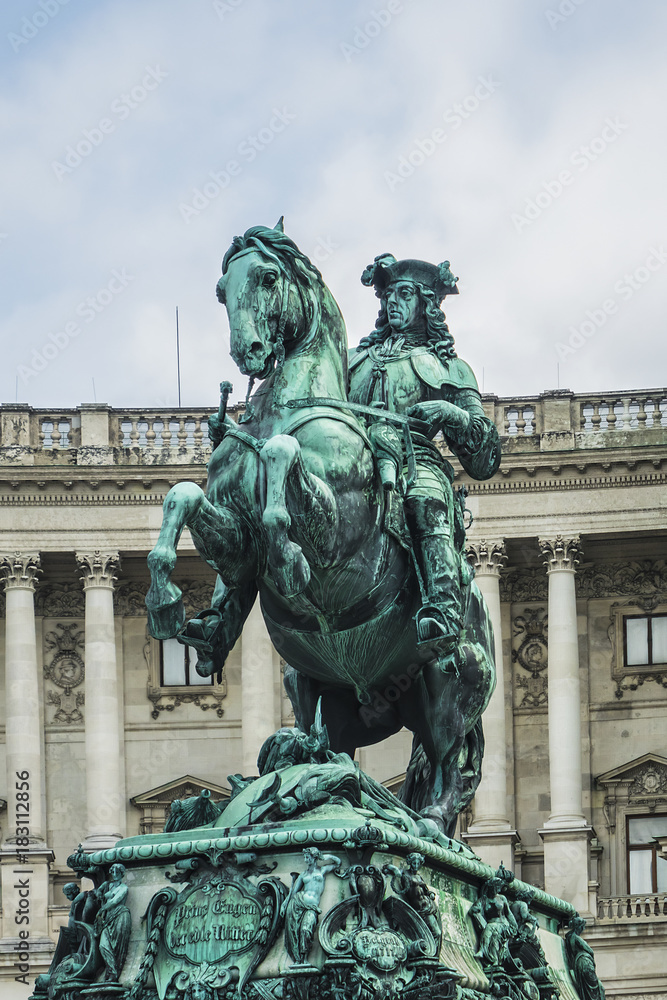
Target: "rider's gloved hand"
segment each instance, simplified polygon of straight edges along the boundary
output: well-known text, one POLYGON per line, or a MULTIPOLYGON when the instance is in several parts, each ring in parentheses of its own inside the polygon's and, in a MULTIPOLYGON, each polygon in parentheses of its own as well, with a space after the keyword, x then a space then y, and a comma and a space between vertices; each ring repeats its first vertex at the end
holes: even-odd
POLYGON ((463 443, 471 418, 467 411, 447 401, 441 400, 435 400, 415 404, 407 410, 408 416, 416 417, 429 425, 429 437, 433 437, 439 430, 458 443, 463 443))

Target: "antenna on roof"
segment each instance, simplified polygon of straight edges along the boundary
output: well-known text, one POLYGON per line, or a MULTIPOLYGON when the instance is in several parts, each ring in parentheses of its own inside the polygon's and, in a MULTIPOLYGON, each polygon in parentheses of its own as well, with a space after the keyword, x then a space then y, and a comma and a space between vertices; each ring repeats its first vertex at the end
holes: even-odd
POLYGON ((97 402, 96 395, 95 381, 93 377, 92 379, 93 397, 95 403, 97 402))
POLYGON ((178 407, 181 408, 181 385, 180 362, 180 350, 179 327, 179 313, 178 306, 176 306, 176 342, 177 364, 178 403, 178 407))

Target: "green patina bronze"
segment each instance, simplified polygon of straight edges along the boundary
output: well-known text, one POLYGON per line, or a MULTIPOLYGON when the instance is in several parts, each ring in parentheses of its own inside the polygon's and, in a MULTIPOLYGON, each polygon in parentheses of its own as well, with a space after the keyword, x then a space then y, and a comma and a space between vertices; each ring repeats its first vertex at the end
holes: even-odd
POLYGON ((497 430, 484 414, 473 373, 456 355, 440 303, 458 289, 449 265, 379 256, 361 278, 381 299, 376 329, 347 358, 346 327, 322 276, 279 226, 254 228, 234 240, 225 257, 217 294, 229 312, 232 356, 250 380, 246 410, 238 425, 225 414, 231 385, 222 383, 220 408, 208 425, 214 446, 206 492, 183 482, 167 495, 159 541, 149 558, 152 582, 146 602, 153 636, 177 638, 196 649, 200 674, 220 673, 258 593, 272 641, 290 664, 284 672, 297 723, 268 737, 259 754, 257 776, 230 775, 231 799, 213 804, 207 792, 173 803, 162 834, 127 838, 111 849, 87 855, 81 848, 67 860, 76 875, 92 880, 93 890, 64 886, 72 907, 48 973, 37 978, 33 1000, 422 1000, 605 1000, 591 951, 581 937, 583 922, 570 905, 483 864, 467 845, 452 838, 458 812, 469 803, 479 782, 483 747, 481 716, 494 688, 493 637, 487 611, 465 556, 465 491, 453 489, 453 468, 433 441, 437 432, 473 479, 493 476, 500 458, 497 430), (219 574, 212 607, 185 623, 180 591, 171 581, 179 536, 187 524, 200 554, 219 574), (413 752, 401 801, 356 765, 353 752, 404 727, 414 731, 413 752))
POLYGON ((176 636, 198 649, 200 673, 220 672, 258 593, 271 640, 289 664, 284 677, 298 722, 305 731, 312 725, 319 698, 333 750, 353 757, 357 747, 373 744, 407 726, 416 736, 402 799, 452 835, 459 812, 470 802, 479 781, 483 744, 481 716, 494 688, 493 641, 488 614, 465 557, 465 490, 453 490, 453 469, 431 440, 439 430, 471 476, 487 478, 497 470, 500 454, 496 427, 485 417, 472 370, 457 357, 439 303, 458 289, 448 266, 382 256, 363 273, 362 282, 374 285, 383 305, 375 331, 353 352, 349 367, 344 319, 318 271, 279 227, 255 227, 235 239, 226 254, 217 291, 229 314, 231 355, 250 382, 245 414, 237 426, 225 413, 228 385, 209 430, 215 447, 209 466, 206 494, 192 483, 179 484, 166 496, 161 536, 149 559, 153 583, 147 598, 151 631, 158 638, 176 636), (178 539, 186 524, 202 556, 220 574, 213 607, 186 625, 178 588, 170 581, 178 539))

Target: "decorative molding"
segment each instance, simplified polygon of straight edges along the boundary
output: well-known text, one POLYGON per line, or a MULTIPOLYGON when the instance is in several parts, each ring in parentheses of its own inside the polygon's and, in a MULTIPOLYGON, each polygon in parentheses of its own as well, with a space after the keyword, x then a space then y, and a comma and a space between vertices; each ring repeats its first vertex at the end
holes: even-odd
POLYGON ((516 708, 526 710, 541 712, 546 711, 548 703, 547 669, 548 663, 548 614, 544 607, 537 608, 524 608, 523 613, 512 620, 512 662, 517 665, 515 676, 516 708))
POLYGON ((144 584, 134 580, 126 580, 121 581, 114 589, 114 614, 120 616, 135 616, 146 617, 145 597, 149 586, 148 581, 144 584))
POLYGON ((84 692, 74 690, 83 684, 85 676, 84 660, 78 651, 84 649, 84 632, 78 623, 65 624, 59 623, 54 631, 47 633, 44 638, 44 644, 47 651, 54 653, 49 662, 45 663, 43 671, 45 679, 55 686, 60 691, 46 687, 46 703, 56 707, 51 723, 78 724, 84 722, 81 709, 84 704, 84 692))
MULTIPOLYGON (((149 581, 122 580, 114 590, 114 608, 115 614, 122 616, 146 617, 145 597, 149 587, 149 581)), ((193 617, 201 611, 210 608, 212 600, 214 585, 208 581, 192 580, 175 581, 182 591, 184 604, 187 617, 193 617)))
POLYGON ((548 601, 548 581, 547 576, 543 568, 527 568, 520 571, 515 567, 511 567, 501 573, 500 582, 500 588, 501 600, 516 603, 526 603, 534 601, 548 601))
MULTIPOLYGON (((222 704, 227 695, 227 681, 224 672, 221 683, 214 681, 212 685, 204 687, 198 686, 160 686, 160 640, 153 639, 146 628, 146 640, 143 651, 148 673, 147 696, 153 707, 151 715, 156 721, 162 712, 170 713, 183 704, 194 704, 205 712, 213 709, 220 720, 224 715, 222 704)), ((199 593, 199 583, 193 592, 199 593)))
POLYGON ((609 831, 613 831, 619 822, 623 823, 625 815, 634 808, 642 805, 652 814, 658 807, 662 812, 667 806, 667 758, 654 753, 647 753, 636 759, 597 776, 597 784, 605 790, 604 814, 609 831))
POLYGON ((611 605, 609 624, 607 632, 612 651, 611 662, 611 674, 616 686, 615 695, 617 699, 621 699, 625 691, 634 691, 646 682, 655 682, 667 689, 667 664, 655 664, 626 666, 624 659, 623 620, 630 613, 639 611, 649 615, 657 609, 667 612, 667 602, 661 608, 661 601, 666 602, 667 598, 664 594, 650 594, 634 597, 622 602, 616 602, 611 605))
POLYGON ((621 561, 588 565, 578 571, 576 579, 578 596, 588 598, 619 596, 630 596, 638 598, 637 602, 649 614, 662 599, 667 601, 667 561, 646 559, 621 561))
MULTIPOLYGON (((72 483, 86 485, 87 480, 72 480, 73 468, 67 465, 67 480, 44 480, 39 492, 21 493, 16 491, 22 483, 35 487, 34 471, 30 479, 17 481, 12 493, 0 493, 0 506, 105 506, 162 505, 167 491, 157 491, 146 494, 128 492, 126 488, 116 493, 74 493, 72 483), (59 486, 63 493, 44 493, 46 486, 52 490, 59 486)), ((494 479, 488 482, 479 482, 469 479, 457 470, 457 479, 466 483, 470 496, 516 493, 559 493, 576 490, 625 488, 637 485, 664 486, 667 482, 667 473, 641 473, 583 477, 539 479, 494 479)), ((154 465, 142 467, 143 478, 137 482, 143 483, 147 475, 154 474, 154 482, 176 482, 186 478, 205 487, 205 480, 201 480, 201 466, 175 466, 154 465), (189 467, 192 474, 186 475, 189 467)), ((115 468, 115 475, 125 475, 138 466, 118 464, 115 468)), ((24 471, 25 466, 12 466, 12 473, 17 475, 24 471)), ((522 473, 522 469, 518 467, 508 471, 522 473)))
POLYGON ((35 601, 36 609, 36 614, 46 618, 56 618, 83 617, 85 610, 85 602, 83 590, 79 585, 67 583, 52 583, 48 582, 38 588, 35 601))
POLYGON ((184 704, 194 704, 203 711, 214 710, 217 717, 221 719, 224 714, 222 703, 227 694, 226 683, 223 676, 223 684, 215 684, 203 692, 199 689, 199 693, 191 693, 197 691, 196 687, 178 688, 172 693, 169 688, 156 688, 149 685, 147 689, 147 697, 154 707, 151 713, 152 719, 158 719, 163 711, 170 712, 184 704))
MULTIPOLYGON (((494 479, 488 482, 480 482, 461 476, 459 471, 459 478, 469 487, 469 496, 510 493, 564 492, 570 490, 593 489, 605 489, 638 485, 666 485, 667 475, 663 473, 649 473, 623 474, 608 476, 596 476, 564 478, 563 477, 540 480, 531 479, 527 480, 494 479)), ((523 466, 508 470, 508 473, 524 471, 523 466)), ((588 466, 593 462, 586 462, 588 466)))
POLYGON ((5 590, 16 589, 29 589, 34 592, 37 581, 37 575, 42 572, 40 565, 40 557, 38 553, 30 554, 16 552, 12 555, 6 555, 0 556, 0 578, 4 584, 5 590))
POLYGON ((193 617, 203 610, 211 608, 214 586, 215 585, 207 581, 195 580, 189 580, 177 583, 182 592, 182 597, 185 607, 187 617, 193 617))
POLYGON ((499 577, 501 569, 507 561, 507 556, 503 540, 492 541, 482 540, 468 543, 466 547, 466 555, 469 561, 474 565, 475 573, 480 575, 485 574, 499 577))
POLYGON ((231 794, 229 789, 210 782, 199 779, 187 774, 182 777, 135 796, 130 799, 131 804, 141 810, 140 831, 141 835, 162 833, 172 802, 176 799, 183 799, 199 795, 201 791, 205 789, 211 792, 211 800, 215 803, 229 799, 231 794))
POLYGON ((554 539, 539 538, 538 542, 547 570, 547 574, 557 571, 574 571, 580 559, 581 553, 581 545, 579 536, 567 537, 558 534, 554 539))
POLYGON ((118 553, 106 553, 96 550, 93 554, 83 553, 76 553, 76 561, 79 569, 82 573, 82 579, 84 590, 96 587, 111 589, 116 579, 115 572, 120 566, 120 559, 118 553))
POLYGON ((653 804, 658 797, 661 801, 667 801, 667 768, 661 765, 647 764, 635 772, 634 779, 628 790, 630 800, 642 804, 653 804))

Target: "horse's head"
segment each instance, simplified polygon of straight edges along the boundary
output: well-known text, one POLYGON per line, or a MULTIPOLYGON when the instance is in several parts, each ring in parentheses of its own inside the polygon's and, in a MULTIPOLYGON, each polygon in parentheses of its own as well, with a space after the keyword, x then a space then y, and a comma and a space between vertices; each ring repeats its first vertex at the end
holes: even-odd
POLYGON ((319 296, 314 294, 314 286, 324 287, 320 273, 289 237, 285 236, 281 220, 274 229, 258 226, 248 229, 242 237, 236 237, 224 257, 221 276, 216 289, 218 300, 226 306, 230 325, 230 354, 243 374, 262 379, 269 375, 275 363, 281 364, 285 355, 285 343, 299 338, 313 322, 319 296))

